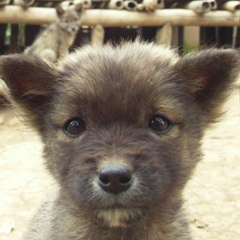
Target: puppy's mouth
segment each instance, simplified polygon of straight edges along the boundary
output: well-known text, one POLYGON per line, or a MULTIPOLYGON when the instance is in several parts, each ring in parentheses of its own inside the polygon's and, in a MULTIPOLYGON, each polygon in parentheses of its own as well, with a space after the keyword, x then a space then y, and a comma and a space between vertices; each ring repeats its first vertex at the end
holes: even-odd
POLYGON ((70 28, 66 30, 68 31, 67 32, 71 33, 75 33, 78 32, 79 28, 70 28))
POLYGON ((129 208, 117 207, 113 207, 115 208, 102 209, 98 209, 94 211, 95 214, 99 221, 110 227, 125 227, 135 223, 145 215, 144 212, 145 212, 143 208, 139 207, 129 208))

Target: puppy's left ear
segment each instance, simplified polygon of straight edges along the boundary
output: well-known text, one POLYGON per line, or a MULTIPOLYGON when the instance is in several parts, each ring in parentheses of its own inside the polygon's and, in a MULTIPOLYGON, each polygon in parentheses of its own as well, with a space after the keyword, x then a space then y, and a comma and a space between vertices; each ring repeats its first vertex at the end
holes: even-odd
POLYGON ((178 61, 175 66, 178 75, 185 85, 189 90, 189 92, 194 100, 202 110, 205 115, 205 118, 208 123, 214 122, 221 115, 220 108, 222 104, 225 100, 228 95, 233 82, 235 81, 239 74, 240 70, 240 54, 238 51, 231 49, 220 50, 218 49, 208 49, 210 50, 205 50, 195 53, 191 53, 187 55, 178 61))
POLYGON ((57 73, 56 69, 51 67, 46 63, 39 58, 27 56, 22 54, 15 54, 11 55, 5 56, 0 57, 0 77, 7 85, 10 91, 10 97, 12 100, 13 104, 17 106, 26 117, 30 119, 38 119, 46 112, 48 103, 49 103, 52 97, 52 93, 57 77, 57 73))
POLYGON ((84 10, 83 5, 83 3, 81 2, 79 3, 77 3, 74 7, 74 8, 76 11, 76 12, 80 13, 84 10))

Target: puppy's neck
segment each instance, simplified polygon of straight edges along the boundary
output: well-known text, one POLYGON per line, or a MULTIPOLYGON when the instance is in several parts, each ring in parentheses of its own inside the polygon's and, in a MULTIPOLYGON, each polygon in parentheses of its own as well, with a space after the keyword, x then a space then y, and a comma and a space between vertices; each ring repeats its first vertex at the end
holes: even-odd
POLYGON ((149 239, 154 240, 173 240, 177 239, 178 233, 186 232, 185 240, 190 240, 188 232, 186 231, 187 225, 183 219, 181 208, 181 204, 177 203, 169 204, 163 208, 159 210, 159 214, 157 219, 151 219, 152 214, 138 222, 135 225, 122 227, 113 227, 107 226, 103 224, 96 223, 96 219, 89 219, 87 215, 82 215, 79 211, 79 207, 71 203, 69 206, 68 201, 69 196, 64 193, 60 193, 56 200, 53 206, 55 219, 52 220, 58 225, 59 225, 61 229, 67 228, 69 234, 71 234, 70 238, 81 240, 92 240, 96 239, 101 240, 120 240, 124 239, 133 240, 145 240, 149 239), (65 219, 71 219, 71 222, 64 221, 64 223, 59 220, 64 218, 65 219), (59 215, 63 215, 60 219, 59 215), (179 221, 175 222, 177 218, 179 221))

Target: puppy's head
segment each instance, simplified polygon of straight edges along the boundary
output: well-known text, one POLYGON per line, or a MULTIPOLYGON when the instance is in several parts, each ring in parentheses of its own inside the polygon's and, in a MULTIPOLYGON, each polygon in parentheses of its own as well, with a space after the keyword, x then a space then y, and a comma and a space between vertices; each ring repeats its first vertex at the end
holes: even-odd
POLYGON ((141 219, 154 219, 171 203, 179 204, 181 191, 200 157, 200 141, 205 128, 219 117, 219 108, 232 81, 236 78, 240 61, 239 56, 234 50, 208 50, 191 54, 180 59, 174 52, 168 49, 140 43, 127 43, 115 48, 108 45, 100 49, 87 47, 72 54, 56 68, 51 68, 39 59, 21 55, 4 56, 0 60, 0 74, 10 88, 14 104, 25 113, 27 117, 42 136, 45 147, 46 164, 74 205, 89 218, 112 227, 118 227, 133 224, 141 219))
POLYGON ((56 12, 58 17, 58 21, 57 22, 59 27, 65 31, 71 33, 77 33, 81 25, 81 17, 83 10, 83 4, 81 3, 75 5, 70 3, 71 4, 64 7, 60 3, 56 8, 56 12))

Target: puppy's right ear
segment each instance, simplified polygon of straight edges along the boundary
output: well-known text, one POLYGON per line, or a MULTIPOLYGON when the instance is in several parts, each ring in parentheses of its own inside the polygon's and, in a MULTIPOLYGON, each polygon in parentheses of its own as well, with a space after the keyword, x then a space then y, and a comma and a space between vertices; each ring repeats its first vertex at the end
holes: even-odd
POLYGON ((63 15, 65 11, 62 5, 60 4, 56 6, 56 12, 58 17, 59 17, 63 15))
POLYGON ((53 88, 54 88, 57 77, 57 70, 51 67, 46 63, 39 58, 27 56, 22 54, 14 54, 0 57, 0 77, 7 85, 10 90, 10 97, 15 105, 19 108, 28 116, 34 116, 38 117, 46 111, 46 105, 51 101, 53 88))

